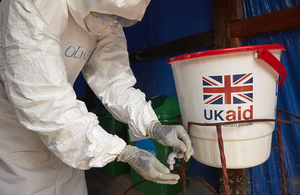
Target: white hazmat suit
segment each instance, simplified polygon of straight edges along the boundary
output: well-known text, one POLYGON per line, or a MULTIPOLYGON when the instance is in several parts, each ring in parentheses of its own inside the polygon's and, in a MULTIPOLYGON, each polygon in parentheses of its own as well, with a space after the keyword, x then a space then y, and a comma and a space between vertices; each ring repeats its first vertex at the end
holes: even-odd
POLYGON ((85 195, 87 192, 83 170, 93 167, 102 167, 114 160, 126 148, 126 143, 118 137, 109 134, 100 127, 96 115, 88 111, 83 102, 77 100, 72 86, 81 70, 87 82, 93 91, 115 118, 129 125, 130 134, 133 139, 142 139, 148 136, 146 126, 157 119, 150 103, 145 102, 145 95, 140 91, 132 87, 136 82, 129 65, 126 42, 122 27, 118 22, 133 23, 141 20, 150 0, 53 0, 49 1, 41 0, 2 0, 0 7, 0 125, 0 194, 44 194, 58 195, 73 194, 85 195), (103 21, 100 17, 96 18, 91 13, 100 13, 104 16, 118 16, 118 20, 108 21, 103 21))

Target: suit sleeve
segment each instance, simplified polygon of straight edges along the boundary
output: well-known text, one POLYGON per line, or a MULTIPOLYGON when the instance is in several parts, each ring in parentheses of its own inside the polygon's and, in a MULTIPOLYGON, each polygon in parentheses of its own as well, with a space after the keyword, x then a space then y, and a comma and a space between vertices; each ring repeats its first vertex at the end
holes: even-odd
POLYGON ((51 28, 41 18, 38 14, 38 12, 34 13, 27 7, 31 6, 20 1, 6 1, 8 10, 3 20, 3 34, 5 38, 3 45, 5 52, 5 59, 1 67, 1 79, 5 86, 6 93, 12 105, 20 123, 29 130, 37 132, 44 144, 58 157, 67 164, 73 167, 81 169, 88 169, 92 167, 101 167, 114 160, 119 153, 124 149, 126 144, 121 138, 109 134, 98 125, 98 121, 96 115, 87 111, 85 104, 77 99, 74 91, 71 85, 67 80, 66 70, 60 47, 60 41, 51 28))
POLYGON ((127 49, 127 45, 124 33, 122 27, 119 25, 111 34, 99 38, 96 48, 91 57, 88 63, 83 69, 83 73, 90 87, 102 102, 106 108, 110 111, 115 118, 123 122, 128 124, 132 142, 133 141, 146 138, 146 125, 152 121, 158 119, 151 106, 151 102, 146 102, 144 93, 134 87, 136 80, 130 67, 127 49))

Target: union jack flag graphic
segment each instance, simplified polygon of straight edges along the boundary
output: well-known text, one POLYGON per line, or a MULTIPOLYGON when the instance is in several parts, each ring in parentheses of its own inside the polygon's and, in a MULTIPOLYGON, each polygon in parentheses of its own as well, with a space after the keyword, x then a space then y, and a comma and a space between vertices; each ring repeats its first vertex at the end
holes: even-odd
POLYGON ((248 73, 244 74, 227 75, 217 76, 202 76, 203 88, 203 98, 205 104, 242 104, 250 102, 253 102, 253 77, 252 73, 248 73))

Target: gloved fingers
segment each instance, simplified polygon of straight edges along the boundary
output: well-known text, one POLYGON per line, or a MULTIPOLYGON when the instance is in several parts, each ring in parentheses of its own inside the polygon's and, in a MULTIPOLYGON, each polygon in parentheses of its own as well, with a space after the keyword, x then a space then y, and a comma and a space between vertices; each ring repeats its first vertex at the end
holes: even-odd
POLYGON ((192 154, 191 153, 193 152, 185 151, 187 152, 178 151, 176 155, 176 158, 181 159, 182 158, 187 162, 190 158, 192 154))
POLYGON ((184 152, 179 151, 176 156, 176 158, 180 159, 183 158, 184 154, 184 152))
POLYGON ((161 182, 156 182, 159 184, 165 184, 170 185, 174 185, 178 183, 178 181, 165 181, 161 182))
POLYGON ((173 174, 169 172, 171 171, 157 159, 155 159, 153 163, 153 168, 150 172, 154 174, 151 176, 157 178, 157 183, 168 184, 176 184, 180 178, 181 177, 177 174, 173 174))
POLYGON ((160 172, 154 168, 152 169, 150 169, 150 173, 149 174, 145 174, 142 172, 137 172, 141 175, 147 180, 162 184, 176 184, 180 178, 181 177, 177 174, 171 174, 173 173, 165 174, 160 172))
POLYGON ((165 174, 159 171, 160 170, 152 170, 151 173, 155 174, 152 176, 156 178, 155 182, 163 184, 176 184, 180 178, 181 177, 177 174, 174 174, 169 172, 169 174, 165 174))
POLYGON ((190 158, 192 154, 192 147, 190 142, 187 146, 188 146, 188 148, 186 152, 184 154, 184 160, 187 162, 190 158))
POLYGON ((185 153, 187 150, 186 144, 182 141, 177 138, 177 140, 174 140, 170 145, 170 146, 178 149, 180 151, 178 152, 182 152, 185 153))
POLYGON ((160 173, 163 174, 167 175, 170 174, 170 170, 164 165, 156 158, 155 157, 153 164, 153 168, 160 173))
POLYGON ((178 174, 174 174, 170 173, 172 174, 164 175, 169 177, 161 178, 159 179, 161 180, 156 181, 157 183, 164 184, 173 184, 171 185, 177 184, 179 179, 180 179, 180 176, 178 174))
POLYGON ((179 175, 170 173, 170 170, 160 162, 156 159, 154 160, 152 159, 151 165, 150 169, 142 169, 139 167, 133 167, 135 170, 147 180, 162 184, 176 184, 180 178, 180 176, 179 175))
POLYGON ((187 162, 189 159, 192 153, 192 146, 191 141, 189 135, 185 132, 184 134, 183 132, 179 138, 182 140, 186 147, 186 151, 183 152, 185 152, 184 155, 184 160, 187 162))
POLYGON ((159 173, 159 177, 158 177, 156 182, 159 183, 172 184, 176 184, 180 178, 181 177, 177 174, 171 174, 173 173, 165 174, 159 173))
MULTIPOLYGON (((133 167, 137 172, 147 180, 162 184, 176 184, 180 178, 180 176, 179 175, 170 173, 170 171, 168 170, 169 173, 167 174, 161 172, 154 167, 153 167, 148 170, 138 168, 134 167, 133 167)), ((167 167, 164 168, 168 169, 167 167)))
POLYGON ((186 151, 188 152, 184 153, 184 157, 183 157, 186 162, 190 159, 192 151, 186 151))

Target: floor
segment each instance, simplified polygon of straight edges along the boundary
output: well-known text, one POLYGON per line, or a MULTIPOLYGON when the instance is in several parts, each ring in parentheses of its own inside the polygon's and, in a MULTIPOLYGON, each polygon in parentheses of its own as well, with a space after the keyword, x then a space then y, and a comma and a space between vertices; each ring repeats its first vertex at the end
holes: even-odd
MULTIPOLYGON (((132 186, 130 178, 130 173, 125 174, 115 177, 113 177, 104 173, 103 173, 98 169, 91 169, 87 171, 86 172, 86 177, 89 195, 121 195, 123 194, 132 186)), ((190 183, 189 188, 188 186, 186 195, 211 195, 215 194, 212 191, 202 184, 196 181, 191 180, 190 183)), ((148 195, 144 193, 136 190, 135 189, 131 189, 126 195, 148 195)), ((184 195, 184 194, 185 193, 182 191, 175 195, 184 195)))

